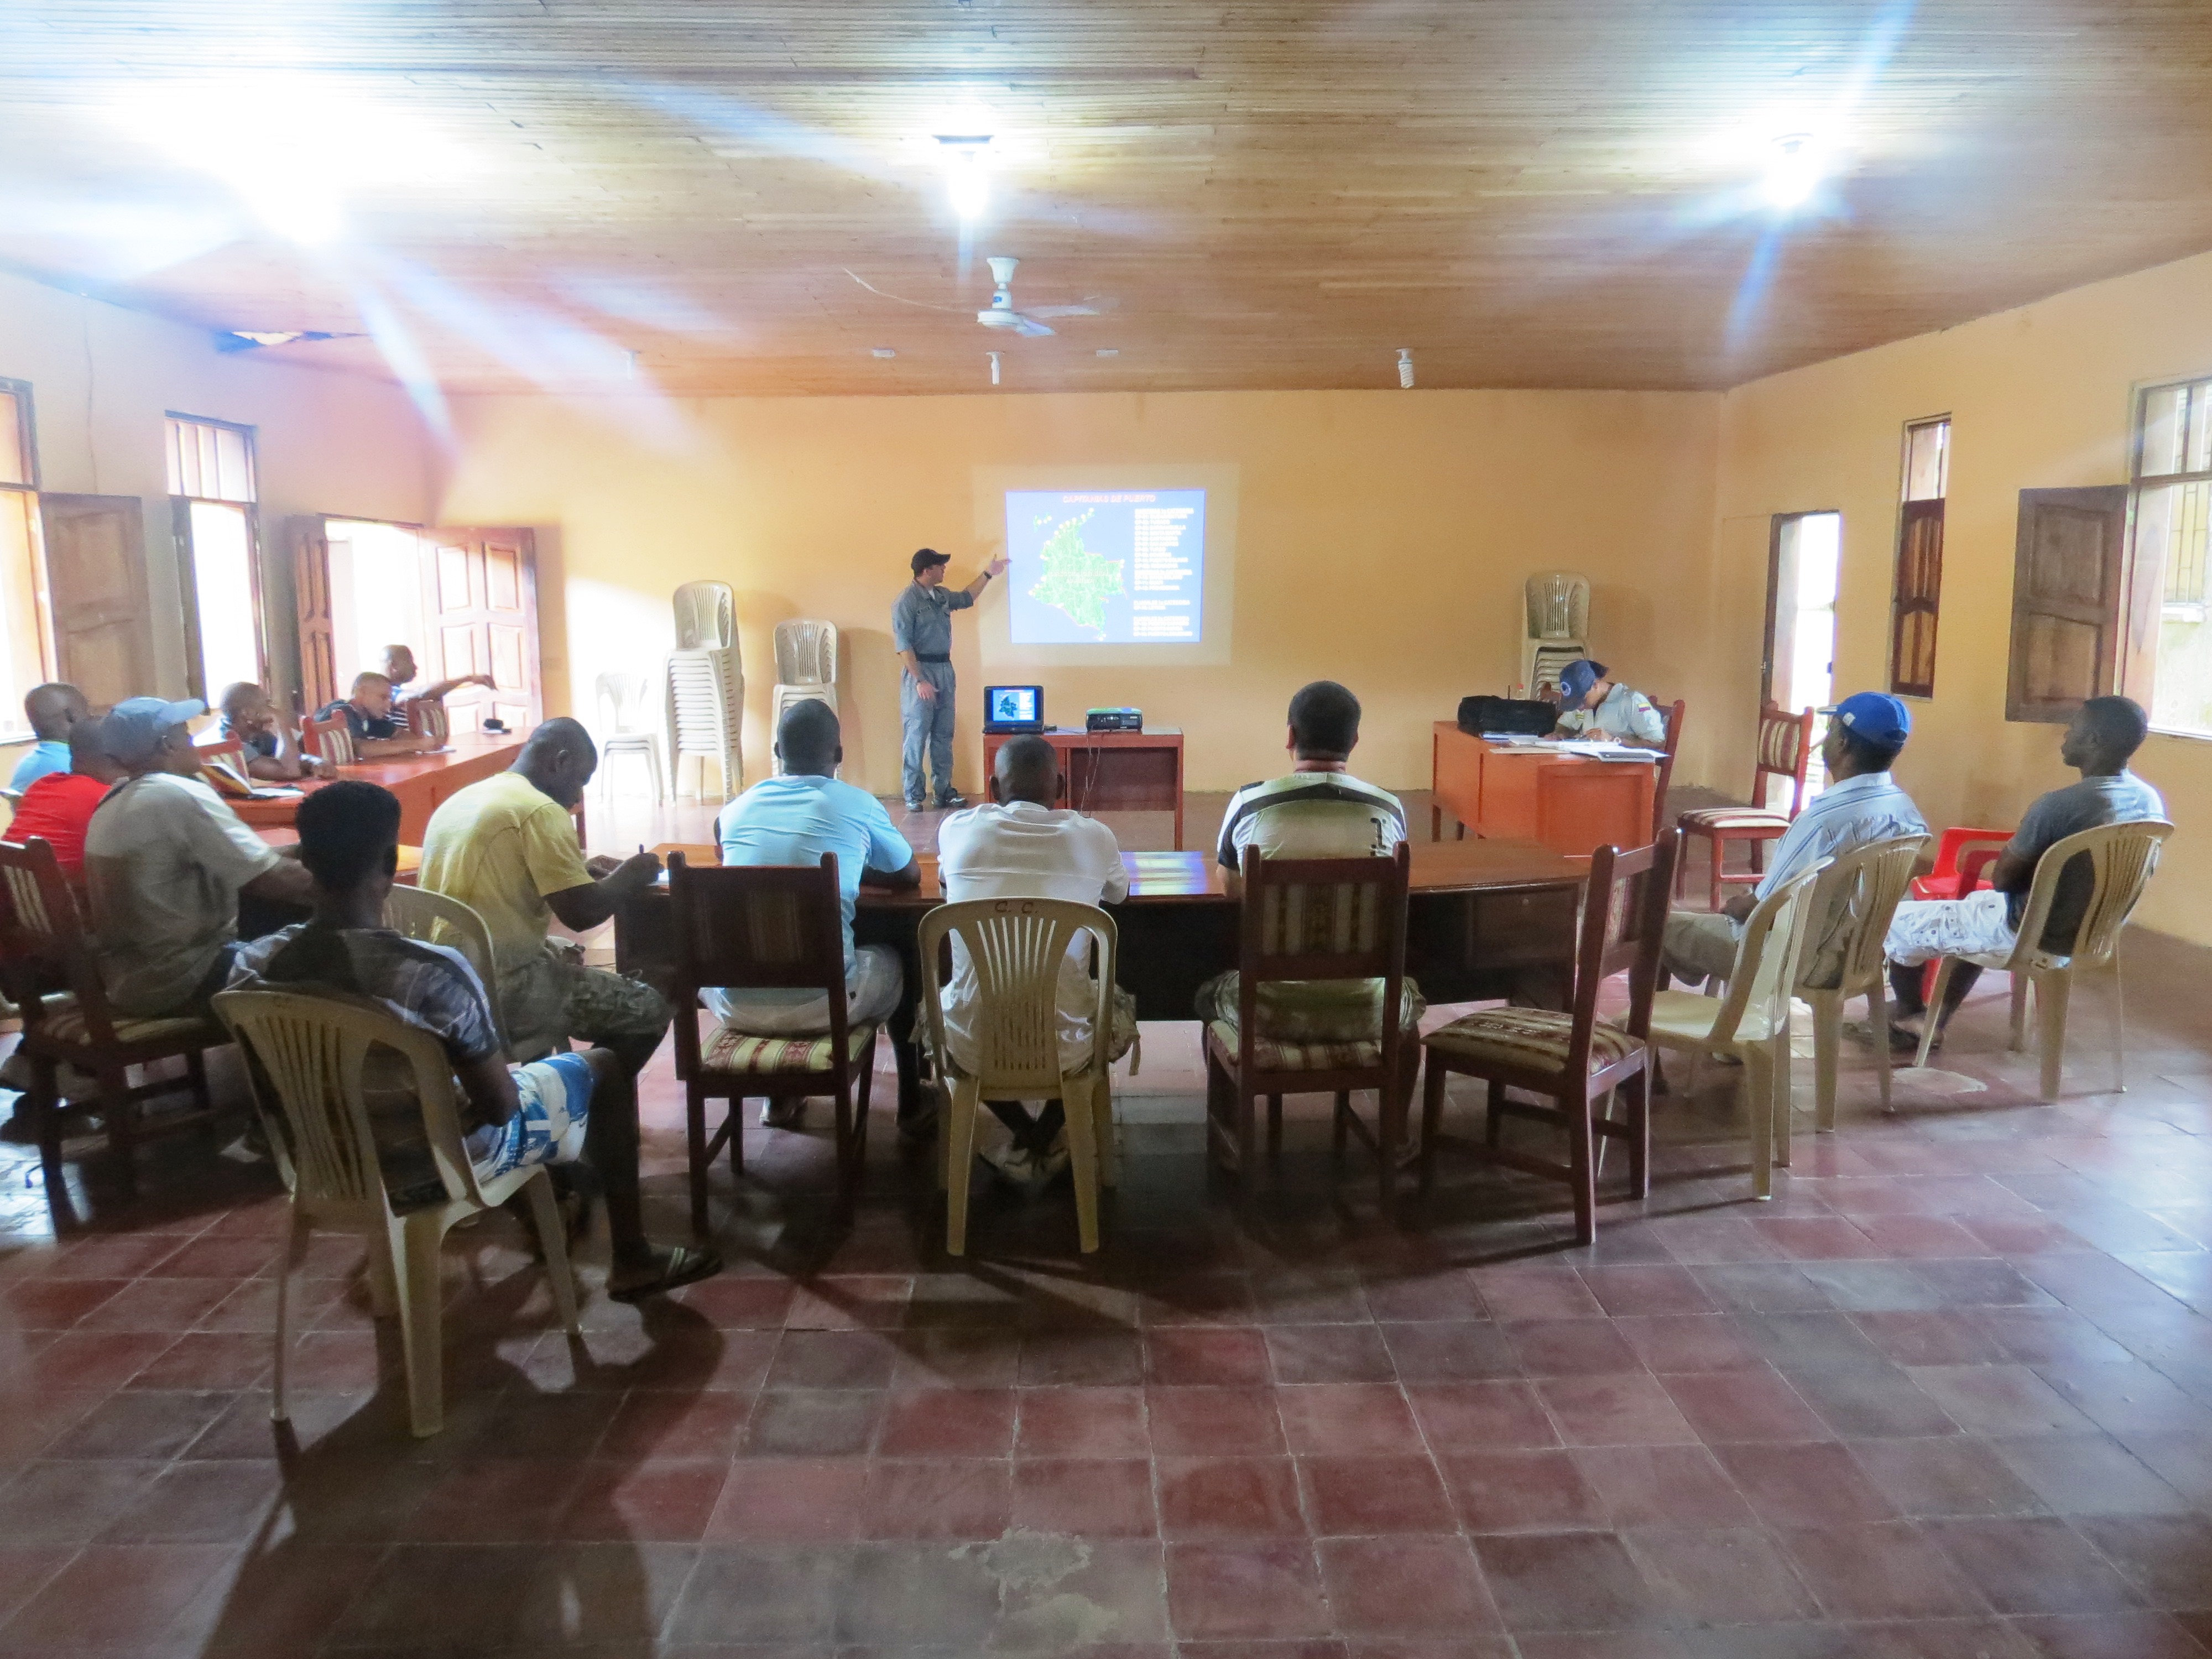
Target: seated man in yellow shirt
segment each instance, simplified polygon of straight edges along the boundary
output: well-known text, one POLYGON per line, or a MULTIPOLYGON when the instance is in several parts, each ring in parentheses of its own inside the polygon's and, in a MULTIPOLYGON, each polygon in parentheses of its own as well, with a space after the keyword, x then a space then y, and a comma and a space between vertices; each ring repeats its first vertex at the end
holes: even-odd
POLYGON ((580 945, 548 938, 552 920, 580 933, 609 921, 622 902, 654 883, 661 867, 654 854, 586 862, 571 813, 597 767, 597 750, 586 730, 573 719, 556 718, 538 727, 512 769, 459 791, 434 812, 425 833, 419 884, 469 904, 487 924, 496 963, 495 1000, 512 1052, 526 1059, 578 1039, 611 1049, 635 1076, 656 1051, 672 1016, 665 999, 644 982, 583 964, 580 945))

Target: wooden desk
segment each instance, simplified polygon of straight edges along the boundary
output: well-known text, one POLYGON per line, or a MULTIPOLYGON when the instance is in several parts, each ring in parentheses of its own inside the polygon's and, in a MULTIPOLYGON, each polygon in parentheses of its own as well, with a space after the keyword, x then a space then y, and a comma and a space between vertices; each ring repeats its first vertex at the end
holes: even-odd
POLYGON ((1599 845, 1639 848, 1651 841, 1657 754, 1651 763, 1605 761, 1530 747, 1496 745, 1462 732, 1451 721, 1437 721, 1433 727, 1432 842, 1440 841, 1443 811, 1448 808, 1458 821, 1462 836, 1470 829, 1484 838, 1506 837, 1529 840, 1565 856, 1587 858, 1599 845))
MULTIPOLYGON (((510 767, 526 740, 516 733, 495 738, 480 733, 456 733, 442 752, 363 762, 341 768, 339 776, 380 784, 399 798, 403 813, 399 834, 403 844, 420 846, 431 815, 443 802, 461 789, 510 767)), ((240 800, 230 802, 244 821, 258 829, 287 828, 295 823, 302 795, 272 800, 240 800)), ((303 792, 319 788, 326 780, 305 780, 298 786, 303 792)))
MULTIPOLYGON (((1086 814, 1110 811, 1162 811, 1174 814, 1173 847, 1183 847, 1183 742, 1179 728, 1147 731, 1095 732, 1060 730, 1039 734, 1059 752, 1066 792, 1066 805, 1086 814)), ((1007 734, 985 733, 984 760, 987 776, 994 769, 999 749, 1010 739, 1007 734)))

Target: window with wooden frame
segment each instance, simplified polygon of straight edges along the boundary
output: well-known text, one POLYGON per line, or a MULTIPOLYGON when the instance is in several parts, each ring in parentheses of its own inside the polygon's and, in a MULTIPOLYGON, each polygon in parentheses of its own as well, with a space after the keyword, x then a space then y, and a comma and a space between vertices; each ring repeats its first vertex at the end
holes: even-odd
POLYGON ((2125 635, 2119 664, 2122 684, 2148 709, 2154 729, 2212 737, 2212 378, 2148 387, 2139 396, 2133 455, 2135 498, 2125 635))
POLYGON ((1948 416, 1908 422, 1904 435, 1901 500, 1893 599, 1890 690, 1893 694, 1926 698, 1934 695, 1950 428, 1948 416))
POLYGON ((192 696, 211 702, 235 681, 268 682, 254 507, 257 495, 252 428, 227 422, 173 414, 166 421, 167 471, 179 559, 189 690, 192 696))
POLYGON ((53 647, 45 590, 39 507, 37 458, 30 386, 20 381, 0 380, 0 738, 11 738, 28 734, 21 706, 26 691, 52 677, 53 647))

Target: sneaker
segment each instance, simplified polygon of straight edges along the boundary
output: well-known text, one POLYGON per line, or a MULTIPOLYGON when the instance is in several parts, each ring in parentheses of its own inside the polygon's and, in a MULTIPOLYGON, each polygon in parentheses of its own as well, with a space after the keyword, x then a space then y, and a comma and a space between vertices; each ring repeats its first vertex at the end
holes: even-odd
POLYGON ((904 801, 904 810, 910 813, 919 813, 925 810, 924 801, 918 799, 908 799, 904 801))
POLYGON ((956 791, 946 791, 939 797, 937 804, 939 810, 945 811, 958 810, 967 807, 969 804, 967 799, 956 791))
POLYGON ((759 1117, 760 1127, 784 1130, 796 1130, 802 1126, 806 1103, 805 1097, 787 1097, 764 1101, 759 1117))
POLYGON ((1025 1188, 1035 1184, 1038 1178, 1038 1164, 1029 1152, 1009 1140, 981 1148, 978 1154, 991 1170, 1010 1182, 1025 1188))

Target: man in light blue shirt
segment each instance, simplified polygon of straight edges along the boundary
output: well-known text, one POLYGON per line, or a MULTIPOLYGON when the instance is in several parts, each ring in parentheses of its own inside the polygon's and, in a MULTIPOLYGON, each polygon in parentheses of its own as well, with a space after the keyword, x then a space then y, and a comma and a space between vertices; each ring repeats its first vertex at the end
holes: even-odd
MULTIPOLYGON (((849 1021, 886 1021, 901 1006, 904 979, 898 954, 886 945, 854 946, 852 924, 862 875, 891 887, 917 887, 921 874, 913 850, 876 798, 831 775, 842 757, 840 722, 827 704, 810 699, 787 708, 778 727, 775 751, 785 772, 757 783, 725 807, 716 823, 722 861, 725 866, 817 865, 824 853, 836 854, 841 896, 849 1021)), ((707 1008, 728 1027, 750 1036, 816 1035, 830 1029, 830 1009, 820 991, 710 988, 702 995, 707 1008)), ((802 1103, 793 1102, 789 1117, 762 1120, 787 1127, 802 1103)))
MULTIPOLYGON (((1911 799, 1892 779, 1890 769, 1911 732, 1911 714, 1900 699, 1884 694, 1862 691, 1838 704, 1822 745, 1822 757, 1830 784, 1796 816, 1774 848, 1769 867, 1754 891, 1729 899, 1721 912, 1677 910, 1669 915, 1664 939, 1663 971, 1692 983, 1729 975, 1746 917, 1776 888, 1822 860, 1836 858, 1880 841, 1927 833, 1925 823, 1911 799)), ((1820 983, 1827 940, 1815 941, 1803 979, 1820 983)))
POLYGON ((71 770, 69 732, 77 722, 89 718, 91 709, 82 692, 67 683, 47 683, 33 687, 24 697, 26 720, 39 741, 21 757, 10 779, 9 789, 19 794, 42 776, 71 770))

